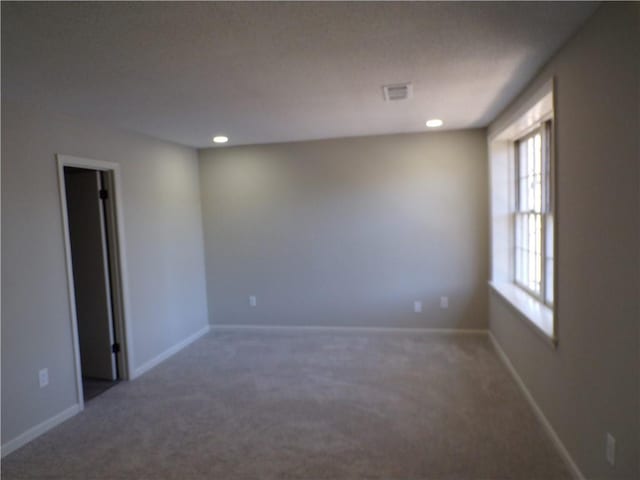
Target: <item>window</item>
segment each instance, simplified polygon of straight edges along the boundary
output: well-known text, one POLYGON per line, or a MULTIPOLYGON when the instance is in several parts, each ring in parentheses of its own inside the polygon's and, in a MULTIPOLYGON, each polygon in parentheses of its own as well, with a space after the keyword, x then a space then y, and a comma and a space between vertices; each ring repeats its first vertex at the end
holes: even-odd
POLYGON ((491 218, 491 291, 510 306, 516 314, 516 318, 520 318, 553 347, 557 344, 557 321, 555 307, 557 301, 554 286, 557 270, 554 263, 554 237, 557 221, 555 214, 553 126, 554 118, 554 90, 552 78, 526 99, 506 112, 490 127, 488 136, 490 172, 491 218))
POLYGON ((548 121, 514 142, 515 174, 515 208, 513 225, 514 251, 513 279, 516 284, 538 300, 549 306, 553 306, 553 229, 551 175, 551 121, 548 121))

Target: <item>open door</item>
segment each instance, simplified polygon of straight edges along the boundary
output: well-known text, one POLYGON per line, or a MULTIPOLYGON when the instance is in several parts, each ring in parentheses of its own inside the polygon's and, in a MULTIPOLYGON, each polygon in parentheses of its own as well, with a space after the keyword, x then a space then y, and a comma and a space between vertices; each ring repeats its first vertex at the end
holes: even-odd
POLYGON ((117 354, 119 347, 114 320, 114 306, 113 302, 109 244, 109 208, 106 204, 108 197, 104 172, 84 168, 64 167, 64 177, 75 296, 78 336, 81 368, 86 400, 95 395, 88 395, 88 390, 102 383, 106 388, 119 378, 117 354))

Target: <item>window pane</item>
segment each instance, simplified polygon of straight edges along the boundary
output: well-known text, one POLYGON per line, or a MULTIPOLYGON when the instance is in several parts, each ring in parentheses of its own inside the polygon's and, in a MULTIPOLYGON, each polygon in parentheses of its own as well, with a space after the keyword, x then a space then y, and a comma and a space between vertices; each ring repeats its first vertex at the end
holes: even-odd
POLYGON ((528 214, 528 242, 527 247, 533 254, 537 243, 536 232, 535 214, 528 214))
POLYGON ((527 179, 527 210, 530 210, 534 208, 534 196, 535 191, 534 178, 533 176, 529 176, 527 179))
POLYGON ((527 284, 528 274, 529 268, 529 258, 528 251, 523 249, 523 274, 521 280, 522 284, 526 286, 527 284))
POLYGON ((533 144, 534 152, 534 174, 538 175, 542 173, 541 164, 541 134, 536 134, 534 138, 534 146, 533 144))
POLYGON ((526 211, 529 209, 527 201, 528 195, 527 181, 526 177, 520 179, 520 186, 519 211, 526 211))
POLYGON ((546 214, 546 226, 545 224, 546 231, 546 236, 545 245, 546 255, 549 259, 554 257, 554 243, 553 238, 554 234, 554 230, 553 216, 550 214, 546 214))
POLYGON ((542 233, 541 229, 542 215, 536 213, 516 214, 516 262, 514 275, 517 282, 538 295, 542 294, 541 290, 543 271, 542 233))
POLYGON ((553 259, 546 259, 546 282, 545 287, 546 293, 545 291, 546 302, 553 305, 554 299, 554 292, 553 294, 554 286, 553 276, 554 274, 554 264, 553 259))
POLYGON ((534 173, 534 166, 532 160, 534 156, 534 145, 533 140, 534 139, 530 138, 527 140, 527 175, 531 177, 534 173))
POLYGON ((537 271, 536 280, 536 285, 534 290, 538 293, 542 293, 541 291, 542 279, 543 260, 542 255, 543 254, 542 247, 542 215, 537 213, 536 218, 536 267, 537 271))
POLYGON ((528 271, 528 275, 526 281, 526 286, 532 290, 535 282, 536 269, 535 268, 535 251, 534 247, 535 243, 535 219, 533 214, 528 214, 528 231, 529 235, 528 242, 528 262, 529 266, 528 271))
POLYGON ((548 304, 553 304, 554 274, 554 241, 553 237, 554 233, 553 216, 548 213, 545 220, 546 221, 545 228, 546 232, 545 245, 545 251, 546 255, 545 264, 545 299, 548 304))
POLYGON ((529 250, 528 255, 528 272, 527 283, 526 285, 529 289, 534 290, 535 283, 536 267, 536 256, 534 250, 529 250))

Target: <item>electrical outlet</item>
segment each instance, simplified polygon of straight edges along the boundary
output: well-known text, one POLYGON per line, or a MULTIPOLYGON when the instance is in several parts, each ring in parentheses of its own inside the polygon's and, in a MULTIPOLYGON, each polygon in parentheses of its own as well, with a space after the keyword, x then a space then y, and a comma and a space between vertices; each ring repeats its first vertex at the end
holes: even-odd
POLYGON ((609 464, 615 465, 615 439, 610 433, 606 433, 606 459, 609 464))
POLYGON ((447 309, 449 306, 449 301, 448 297, 444 296, 443 296, 441 297, 440 298, 440 307, 443 309, 447 309))
POLYGON ((40 388, 42 388, 48 385, 49 382, 48 369, 46 368, 39 370, 39 384, 40 388))
POLYGON ((414 301, 414 312, 417 313, 421 313, 422 311, 422 301, 417 301, 414 301))
POLYGON ((250 296, 249 299, 249 305, 252 307, 256 307, 257 303, 257 301, 256 296, 250 296))

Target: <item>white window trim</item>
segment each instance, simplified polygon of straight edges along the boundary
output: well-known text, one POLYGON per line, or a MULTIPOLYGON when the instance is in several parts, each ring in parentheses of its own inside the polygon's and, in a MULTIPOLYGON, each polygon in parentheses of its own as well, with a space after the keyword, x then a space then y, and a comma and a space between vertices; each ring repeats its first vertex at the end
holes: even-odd
MULTIPOLYGON (((533 128, 551 119, 555 131, 554 112, 554 84, 552 79, 546 83, 533 95, 510 117, 503 121, 500 130, 489 134, 489 148, 491 207, 491 279, 489 283, 493 291, 505 302, 548 344, 555 348, 558 342, 557 331, 557 232, 558 234, 556 202, 552 202, 554 259, 553 279, 554 301, 551 307, 531 295, 515 284, 513 267, 514 259, 513 219, 515 191, 514 170, 515 162, 514 141, 521 137, 533 128)), ((552 132, 551 154, 555 156, 555 132, 552 132)), ((551 172, 552 190, 555 185, 555 165, 551 172)))

